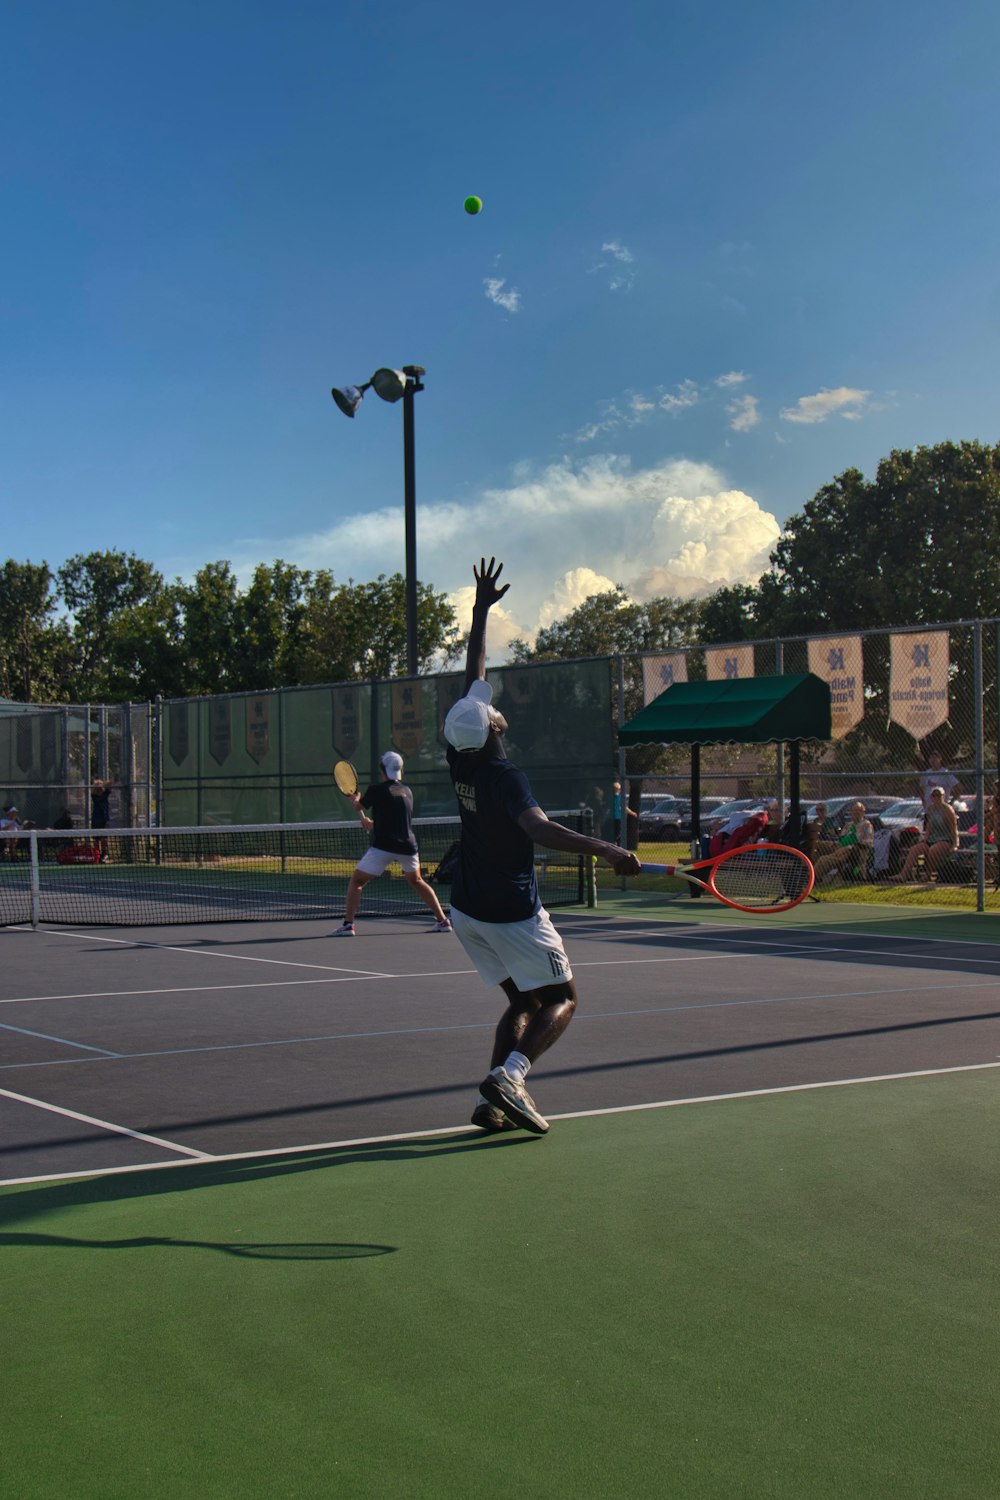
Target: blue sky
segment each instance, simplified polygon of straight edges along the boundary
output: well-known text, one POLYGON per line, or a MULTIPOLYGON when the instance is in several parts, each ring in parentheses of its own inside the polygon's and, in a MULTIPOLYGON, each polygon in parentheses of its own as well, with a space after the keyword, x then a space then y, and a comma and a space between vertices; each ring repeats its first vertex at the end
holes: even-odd
POLYGON ((0 472, 5 556, 59 564, 74 553, 114 547, 139 553, 172 578, 224 557, 242 570, 277 557, 358 579, 403 567, 401 414, 370 393, 352 424, 332 407, 329 386, 367 379, 378 365, 424 364, 427 384, 416 405, 419 574, 466 607, 472 559, 496 552, 513 584, 497 634, 531 633, 609 579, 643 597, 756 576, 781 524, 838 471, 873 468, 890 449, 957 438, 997 441, 998 207, 996 180, 998 10, 988 4, 670 4, 511 3, 497 8, 435 0, 362 6, 222 0, 161 4, 16 0, 5 8, 0 116, 4 145, 0 250, 0 472), (470 192, 485 200, 477 219, 461 210, 470 192))

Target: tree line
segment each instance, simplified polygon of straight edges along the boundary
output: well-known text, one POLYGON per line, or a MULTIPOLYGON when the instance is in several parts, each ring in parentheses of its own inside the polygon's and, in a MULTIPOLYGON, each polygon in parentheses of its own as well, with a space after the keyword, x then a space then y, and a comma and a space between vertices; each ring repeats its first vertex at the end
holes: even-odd
MULTIPOLYGON (((405 581, 399 573, 366 582, 337 583, 329 570, 308 571, 280 561, 259 565, 243 587, 227 561, 207 563, 190 582, 167 582, 149 561, 118 551, 97 551, 72 557, 54 572, 45 564, 8 560, 0 568, 0 696, 34 702, 100 702, 135 701, 348 680, 406 675, 405 581)), ((460 648, 455 614, 444 595, 421 583, 418 587, 418 654, 422 662, 451 659, 460 648)))
MULTIPOLYGON (((190 582, 167 582, 151 563, 116 550, 74 556, 54 572, 45 563, 7 561, 0 569, 0 697, 39 702, 124 701, 406 675, 405 584, 399 573, 363 583, 337 583, 329 570, 303 570, 280 560, 259 565, 243 587, 228 562, 207 563, 190 582)), ((531 642, 514 642, 515 662, 636 653, 681 646, 1000 615, 1000 447, 969 441, 890 453, 869 481, 855 468, 834 477, 788 523, 757 583, 726 586, 704 599, 632 601, 623 586, 593 596, 531 642)), ((460 659, 464 643, 447 597, 424 583, 418 584, 418 657, 421 671, 460 659)))

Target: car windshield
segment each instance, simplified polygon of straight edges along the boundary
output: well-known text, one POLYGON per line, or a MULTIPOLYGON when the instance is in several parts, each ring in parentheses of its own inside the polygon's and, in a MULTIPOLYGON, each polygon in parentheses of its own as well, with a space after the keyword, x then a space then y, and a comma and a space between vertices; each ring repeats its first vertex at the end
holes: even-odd
POLYGON ((922 812, 922 805, 919 800, 908 799, 894 802, 885 808, 882 814, 882 818, 893 817, 919 817, 922 812))
POLYGON ((759 805, 752 799, 739 799, 723 803, 712 810, 712 816, 725 818, 733 813, 759 805))

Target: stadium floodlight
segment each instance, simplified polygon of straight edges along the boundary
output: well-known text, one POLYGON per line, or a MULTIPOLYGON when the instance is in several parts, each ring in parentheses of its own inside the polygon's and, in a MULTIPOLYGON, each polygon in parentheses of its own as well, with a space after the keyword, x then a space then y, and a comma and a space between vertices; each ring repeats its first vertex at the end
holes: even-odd
POLYGON ((331 395, 339 410, 352 420, 363 398, 364 393, 370 386, 372 382, 367 382, 360 386, 347 386, 339 388, 332 388, 331 395))
POLYGON ((424 388, 421 377, 425 374, 424 367, 406 364, 402 369, 379 368, 368 381, 359 386, 351 385, 331 388, 331 395, 339 410, 346 416, 353 419, 366 391, 372 387, 380 398, 390 403, 403 400, 405 559, 407 662, 407 672, 410 677, 417 676, 417 595, 414 434, 413 395, 424 388))

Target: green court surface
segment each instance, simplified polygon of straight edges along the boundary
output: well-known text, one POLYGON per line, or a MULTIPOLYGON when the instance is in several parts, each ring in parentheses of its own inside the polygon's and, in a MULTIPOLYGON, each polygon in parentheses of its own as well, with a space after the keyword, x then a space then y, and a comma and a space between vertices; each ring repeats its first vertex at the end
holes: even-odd
POLYGON ((11 1500, 254 1497, 579 1497, 995 1498, 1000 1470, 996 1179, 1000 1148, 999 1072, 986 1069, 556 1121, 548 1138, 476 1138, 466 1133, 3 1189, 0 1198, 4 1347, 0 1491, 11 1500))

